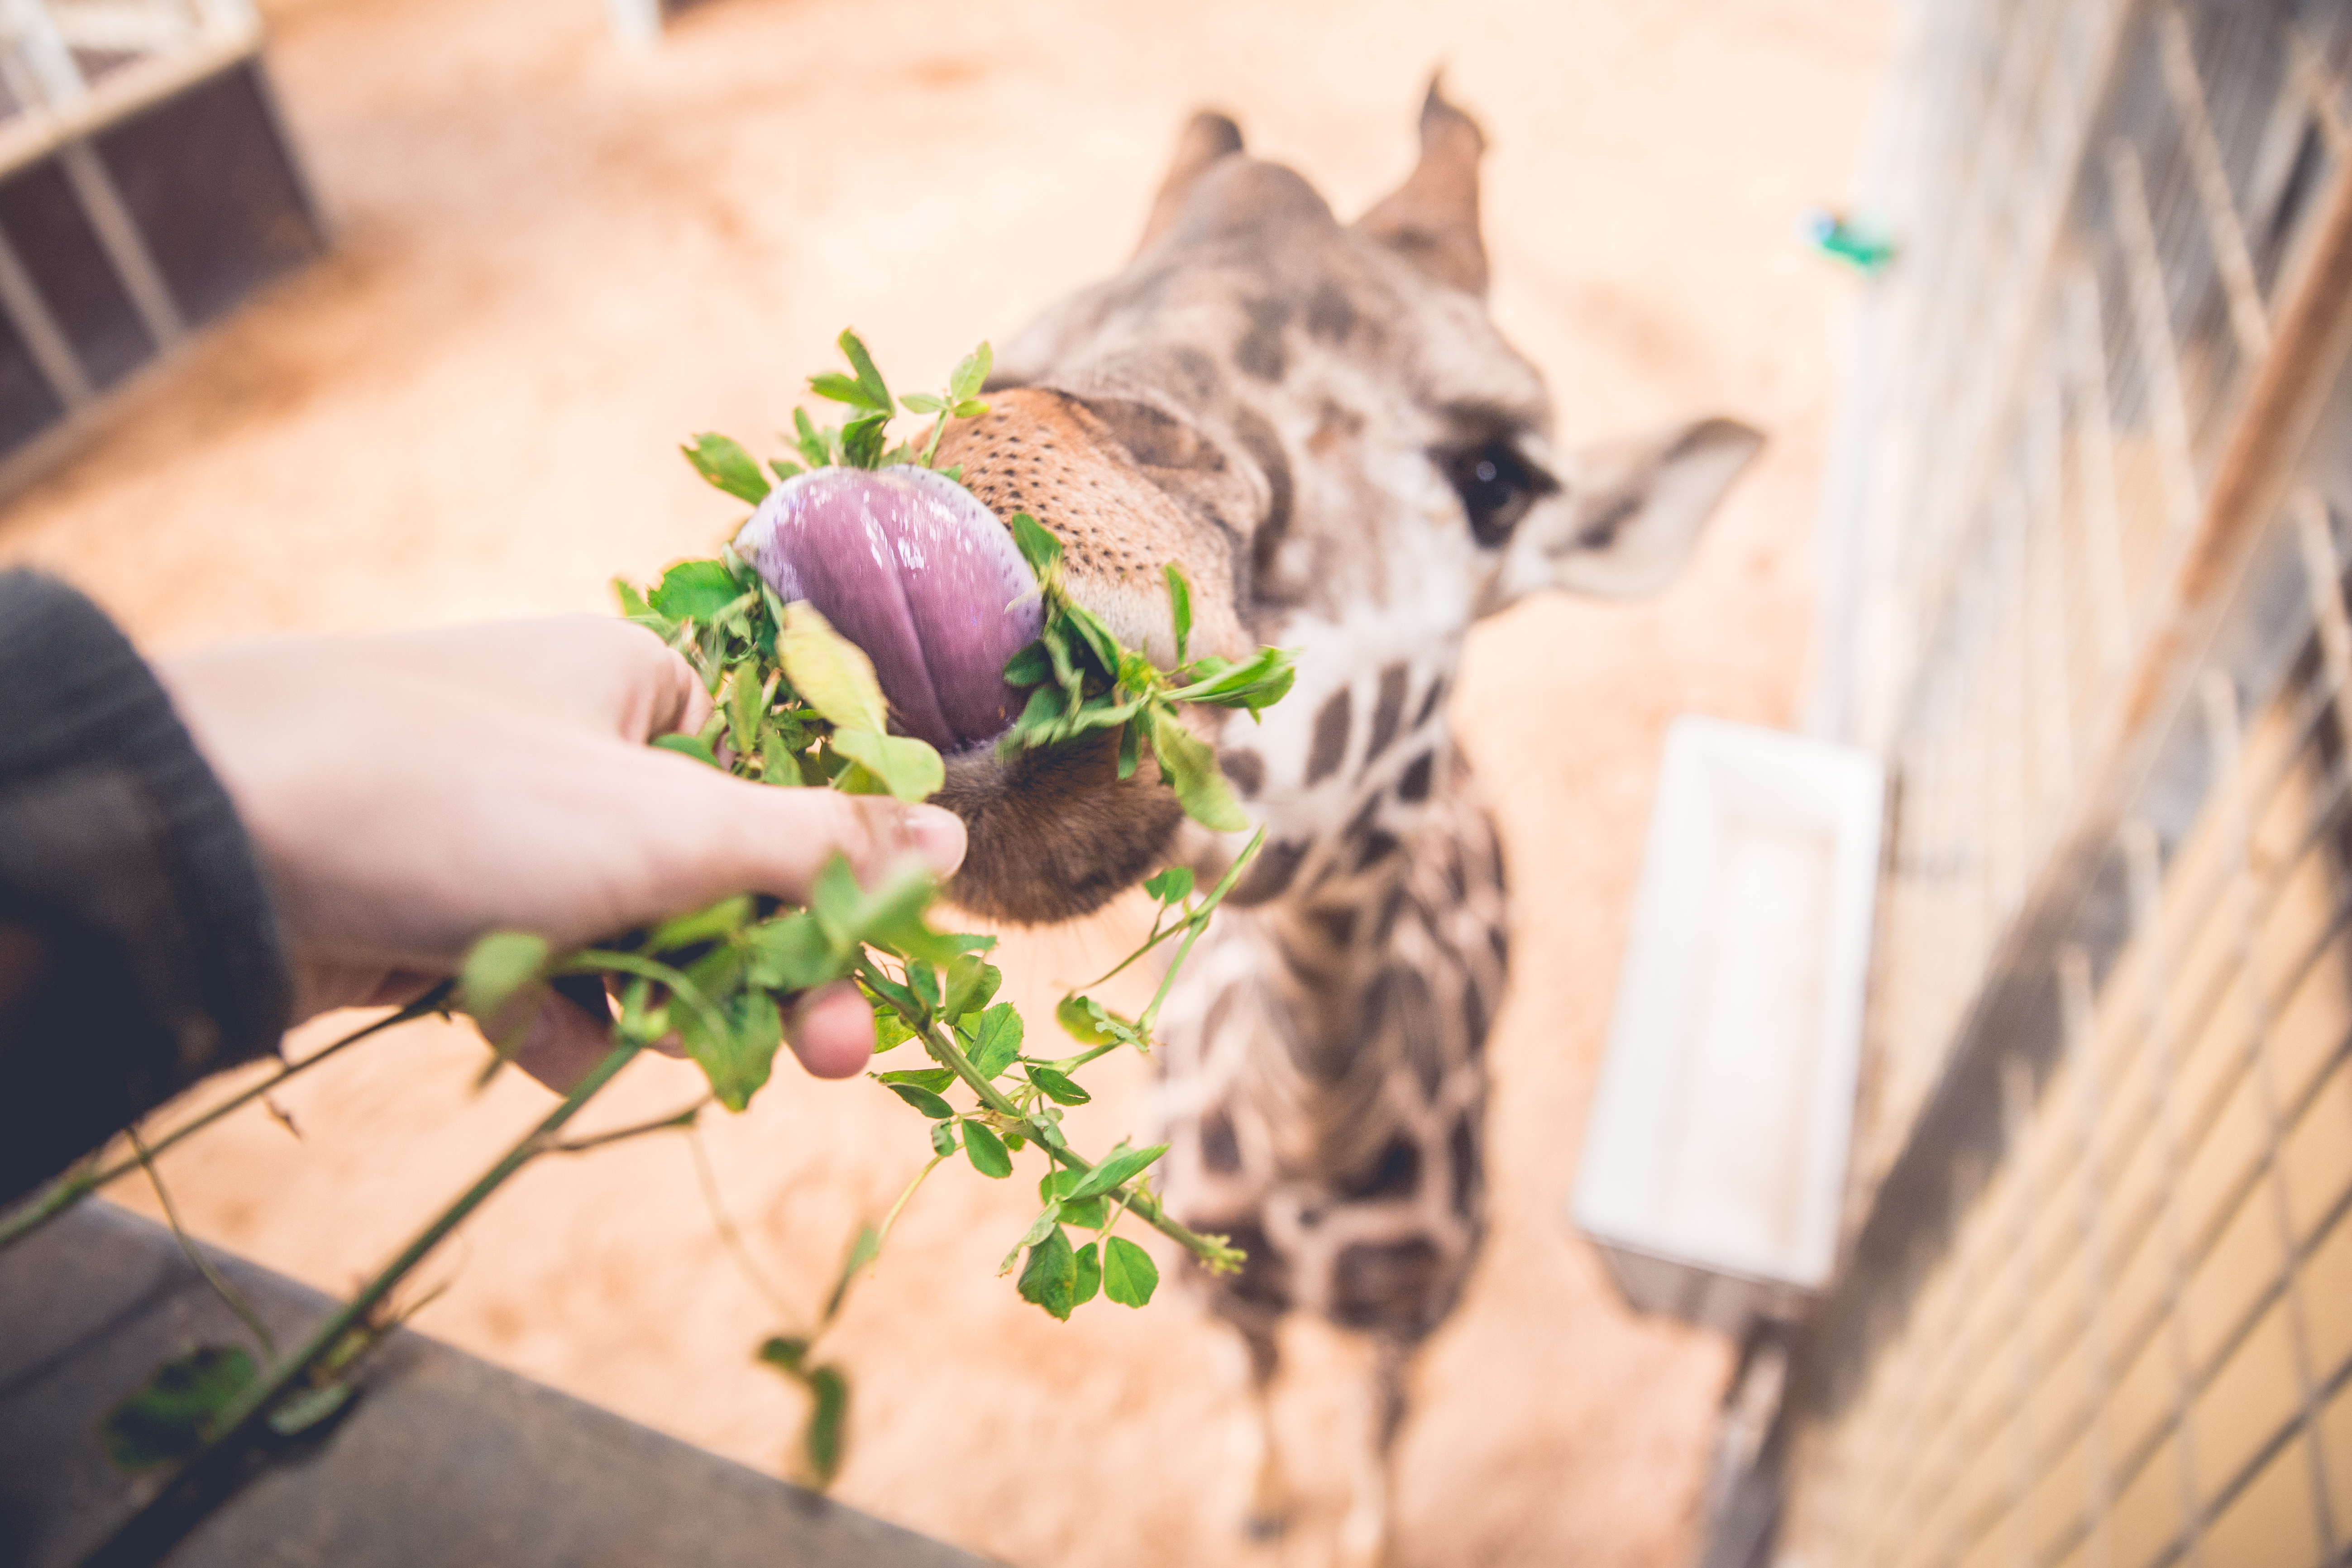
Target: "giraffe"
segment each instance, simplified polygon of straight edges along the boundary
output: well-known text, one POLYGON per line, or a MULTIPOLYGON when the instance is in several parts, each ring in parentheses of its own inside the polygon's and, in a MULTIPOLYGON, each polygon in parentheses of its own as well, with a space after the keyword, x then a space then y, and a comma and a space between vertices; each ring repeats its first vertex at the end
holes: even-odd
MULTIPOLYGON (((986 415, 951 426, 940 456, 998 520, 1025 510, 1063 539, 1071 595, 1164 663, 1174 652, 1160 568, 1179 562, 1193 584, 1194 647, 1237 658, 1262 641, 1297 650, 1297 687, 1259 726, 1226 713, 1192 713, 1268 839, 1171 994, 1162 1027, 1165 1195, 1187 1224, 1229 1236, 1250 1255, 1238 1276, 1200 1280, 1209 1306, 1243 1336, 1259 1420, 1280 1368, 1276 1330, 1286 1312, 1311 1312, 1372 1339, 1376 1419, 1340 1545, 1352 1562, 1385 1553, 1388 1456, 1406 1412, 1408 1360, 1459 1299, 1484 1227, 1485 1042, 1502 1001, 1510 955, 1503 854, 1472 775, 1450 741, 1445 705, 1472 624, 1547 589, 1622 597, 1657 592, 1680 572, 1704 521, 1761 444, 1757 431, 1719 416, 1600 447, 1556 447, 1542 379, 1487 320, 1477 172, 1485 136, 1433 83, 1419 116, 1419 163, 1399 189, 1346 225, 1298 174, 1248 156, 1233 120, 1203 112, 1186 128, 1126 269, 1052 306, 999 355, 986 415)), ((1188 822, 1146 767, 1121 782, 1108 738, 1093 749, 999 757, 984 744, 949 757, 942 800, 966 820, 971 847, 950 896, 976 912, 1034 923, 1086 913, 1165 862, 1220 875, 1244 841, 1188 822)), ((1279 1530, 1288 1506, 1278 1454, 1264 1441, 1246 1522, 1258 1533, 1279 1530)))

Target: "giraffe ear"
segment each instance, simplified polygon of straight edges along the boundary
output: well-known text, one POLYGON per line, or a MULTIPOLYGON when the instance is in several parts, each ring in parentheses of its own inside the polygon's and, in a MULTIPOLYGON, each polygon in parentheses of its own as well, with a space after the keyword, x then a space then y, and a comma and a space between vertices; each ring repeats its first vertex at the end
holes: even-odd
POLYGON ((1137 247, 1139 255, 1173 226, 1199 179, 1218 161, 1244 151, 1243 135, 1234 121, 1224 114, 1205 110, 1195 114, 1180 136, 1171 166, 1156 196, 1137 247))
POLYGON ((1416 168, 1401 186, 1360 216, 1353 226, 1357 231, 1393 249, 1419 269, 1441 283, 1483 297, 1488 285, 1488 265, 1479 230, 1478 163, 1486 142, 1475 122, 1444 98, 1440 79, 1433 78, 1419 119, 1421 154, 1416 168))
POLYGON ((1704 523, 1764 444, 1762 433, 1735 420, 1712 416, 1645 438, 1584 448, 1574 454, 1567 492, 1514 538, 1511 577, 1520 592, 1550 586, 1593 596, 1624 598, 1655 594, 1669 585, 1687 563, 1704 523))

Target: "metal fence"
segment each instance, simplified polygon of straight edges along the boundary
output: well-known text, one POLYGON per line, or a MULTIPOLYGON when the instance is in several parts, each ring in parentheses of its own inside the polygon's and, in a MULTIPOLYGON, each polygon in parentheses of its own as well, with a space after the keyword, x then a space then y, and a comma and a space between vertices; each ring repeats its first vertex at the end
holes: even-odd
MULTIPOLYGON (((2352 541, 2352 139, 2346 129, 2352 4, 1917 2, 1906 9, 1892 114, 1876 174, 1900 252, 1869 310, 1836 507, 1822 726, 1882 751, 1896 780, 1845 1265, 1807 1343, 1762 1465, 1783 1505, 1778 1549, 1787 1563, 2314 1564, 2352 1560, 2352 1114, 2351 636, 2344 605, 2352 541)), ((1749 1561, 1750 1543, 1721 1535, 1720 1560, 1749 1561)))

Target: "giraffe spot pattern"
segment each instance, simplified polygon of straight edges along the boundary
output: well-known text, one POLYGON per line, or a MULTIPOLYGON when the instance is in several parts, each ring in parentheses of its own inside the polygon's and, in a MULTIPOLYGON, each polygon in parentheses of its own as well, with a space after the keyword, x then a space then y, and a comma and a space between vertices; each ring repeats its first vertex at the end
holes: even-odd
POLYGON ((1448 1152, 1453 1181, 1453 1203, 1456 1213, 1465 1218, 1475 1218, 1479 1212, 1483 1173, 1475 1119, 1466 1111, 1455 1122, 1448 1137, 1448 1152))
POLYGON ((1344 757, 1351 722, 1351 695, 1349 689, 1341 686, 1325 702, 1315 719, 1305 782, 1310 788, 1336 772, 1344 757))
POLYGON ((1312 912, 1311 918, 1327 940, 1335 947, 1345 948, 1349 945, 1358 925, 1359 911, 1351 906, 1338 906, 1319 909, 1312 912))
POLYGON ((1424 1332, 1452 1302, 1433 1303, 1434 1290, 1443 1275, 1443 1258, 1434 1243, 1422 1237, 1395 1242, 1350 1244, 1340 1251, 1333 1269, 1331 1299, 1332 1317, 1343 1326, 1404 1335, 1424 1332))
POLYGON ((1384 1198, 1409 1198, 1419 1190, 1421 1176, 1421 1154, 1417 1146, 1402 1136, 1392 1137, 1364 1169, 1334 1184, 1335 1188, 1346 1200, 1360 1202, 1384 1198))
POLYGON ((1280 382, 1287 367, 1281 334, 1292 313, 1289 304, 1278 300, 1243 300, 1243 308, 1251 323, 1233 352, 1235 363, 1244 373, 1267 384, 1280 382))
POLYGON ((1307 855, 1309 845, 1302 842, 1282 841, 1266 847, 1229 898, 1234 903, 1244 907, 1275 899, 1288 889, 1307 855))
POLYGON ((1224 1292, 1243 1303, 1260 1310, 1279 1312, 1287 1310, 1291 1297, 1291 1271, 1286 1256, 1273 1245, 1263 1225, 1252 1216, 1225 1220, 1192 1221, 1197 1230, 1227 1236, 1229 1244, 1246 1254, 1239 1272, 1218 1281, 1224 1292))
POLYGON ((1221 768, 1231 784, 1243 798, 1255 798, 1262 789, 1265 782, 1265 765, 1262 757, 1254 751, 1220 752, 1218 758, 1221 768))
POLYGON ((1251 587, 1255 597, 1277 601, 1285 585, 1273 581, 1272 569, 1276 556, 1287 536, 1291 524, 1295 493, 1293 474, 1279 437, 1269 421, 1255 410, 1243 405, 1233 413, 1233 435, 1258 468, 1268 489, 1266 506, 1250 546, 1255 581, 1251 587))
POLYGON ((1418 804, 1427 799, 1431 789, 1434 760, 1433 752, 1424 751, 1407 765, 1401 775, 1396 786, 1396 795, 1401 801, 1411 804, 1418 804))
POLYGON ((1205 1168, 1221 1174, 1233 1174, 1241 1171, 1243 1163, 1237 1134, 1231 1118, 1221 1109, 1214 1109, 1202 1117, 1199 1126, 1201 1158, 1205 1168))
POLYGON ((1413 728, 1417 731, 1427 725, 1435 713, 1447 690, 1447 679, 1441 674, 1433 681, 1413 722, 1413 728))
POLYGON ((1363 837, 1352 868, 1360 873, 1396 853, 1402 846, 1395 835, 1384 829, 1374 828, 1363 837))
POLYGON ((1406 696, 1410 672, 1409 667, 1402 663, 1390 665, 1381 672, 1375 710, 1364 760, 1367 767, 1383 752, 1396 736, 1406 696))
POLYGON ((1357 311, 1344 290, 1328 278, 1320 282, 1308 301, 1307 316, 1307 331, 1317 340, 1336 344, 1344 343, 1353 331, 1357 321, 1357 311))

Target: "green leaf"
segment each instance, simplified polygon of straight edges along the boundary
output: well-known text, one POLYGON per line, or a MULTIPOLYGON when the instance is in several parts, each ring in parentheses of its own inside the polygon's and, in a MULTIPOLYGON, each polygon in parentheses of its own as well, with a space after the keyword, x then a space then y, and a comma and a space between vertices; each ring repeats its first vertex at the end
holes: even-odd
POLYGON ((753 985, 789 992, 805 991, 841 976, 854 961, 854 949, 845 942, 836 946, 815 916, 804 910, 761 922, 744 933, 751 956, 746 977, 753 985))
POLYGON ((844 1374, 831 1363, 810 1372, 806 1382, 814 1401, 803 1439, 814 1479, 820 1488, 828 1486, 837 1475, 844 1451, 849 1390, 844 1374))
POLYGON ((1193 871, 1186 866, 1169 867, 1143 882, 1142 887, 1146 893, 1158 902, 1168 905, 1178 904, 1192 893, 1194 884, 1193 871))
POLYGON ((1077 1183, 1069 1194, 1073 1200, 1110 1193, 1139 1173, 1167 1152, 1167 1144, 1156 1145, 1139 1150, 1130 1148, 1123 1142, 1115 1148, 1077 1183))
POLYGON ((876 1075, 877 1080, 886 1084, 908 1083, 922 1088, 936 1094, 947 1088, 956 1080, 956 1075, 951 1069, 940 1068, 926 1069, 908 1069, 887 1072, 876 1075))
POLYGON ((1145 721, 1141 715, 1128 721, 1121 731, 1117 767, 1117 777, 1122 781, 1132 777, 1139 764, 1145 721))
POLYGON ((1183 673, 1193 680, 1169 692, 1170 700, 1246 709, 1254 714, 1276 702, 1290 690, 1297 676, 1290 650, 1264 646, 1248 660, 1237 666, 1209 658, 1198 661, 1183 673))
POLYGON ((693 445, 680 447, 693 467, 712 486, 755 505, 764 500, 772 487, 757 463, 740 445, 726 437, 713 433, 698 434, 693 445))
POLYGON ((842 461, 846 466, 869 469, 880 467, 889 414, 881 413, 863 416, 844 426, 840 434, 842 461))
POLYGON ((870 391, 853 379, 836 373, 827 372, 809 377, 809 387, 820 396, 852 406, 887 413, 888 405, 877 405, 870 391))
POLYGON ((780 654, 787 678, 800 697, 830 722, 844 729, 882 732, 887 729, 886 706, 872 664, 864 652, 837 633, 814 606, 802 600, 787 605, 785 623, 780 641, 780 654))
POLYGON ((1040 1307, 1058 1320, 1066 1321, 1075 1304, 1076 1279, 1076 1257, 1066 1236, 1057 1225, 1030 1248, 1028 1261, 1020 1277, 1017 1288, 1022 1298, 1040 1307))
POLYGON ((708 946, 685 967, 684 973, 705 998, 729 998, 740 989, 751 957, 744 945, 732 942, 708 946))
POLYGON ((657 925, 646 943, 651 952, 667 952, 730 936, 748 924, 756 911, 754 901, 749 895, 736 895, 657 925))
POLYGON ((1088 1103, 1091 1098, 1090 1094, 1062 1072, 1053 1068, 1032 1063, 1024 1065, 1024 1072, 1031 1081, 1050 1099, 1062 1105, 1072 1106, 1088 1103))
POLYGON ((1074 1039, 1087 1045, 1108 1044, 1119 1037, 1108 1027, 1108 1012, 1091 998, 1074 994, 1066 996, 1056 1005, 1055 1019, 1074 1039))
POLYGON ((793 416, 795 446, 810 468, 824 468, 831 461, 827 444, 803 409, 795 408, 793 416))
POLYGON ((962 951, 958 939, 932 931, 922 917, 936 893, 936 884, 926 871, 911 868, 859 906, 856 939, 889 950, 908 958, 920 958, 935 964, 950 963, 962 951))
POLYGON ((1209 746, 1190 732, 1167 710, 1155 708, 1150 715, 1150 740, 1163 776, 1168 779, 1187 814, 1204 826, 1223 832, 1248 829, 1250 822, 1238 806, 1209 746))
POLYGON ((1065 604, 1064 617, 1068 625, 1078 633, 1107 678, 1115 676, 1118 670, 1120 649, 1116 638, 1097 616, 1076 604, 1065 604))
POLYGON ((930 1143, 936 1156, 943 1160, 953 1154, 958 1147, 953 1122, 935 1121, 929 1123, 930 1143))
POLYGON ((1163 566, 1170 601, 1174 635, 1175 662, 1181 666, 1185 662, 1192 619, 1189 585, 1179 567, 1172 562, 1163 566))
POLYGON ((1139 1310, 1150 1301, 1160 1280, 1158 1267, 1148 1251, 1136 1243, 1122 1237, 1112 1237, 1107 1240, 1102 1269, 1104 1293, 1113 1301, 1139 1310))
POLYGON ((1058 1222, 1082 1229, 1099 1229, 1108 1221, 1108 1207, 1101 1196, 1072 1200, 1066 1195, 1078 1184, 1083 1173, 1056 1165, 1039 1183, 1040 1199, 1058 1205, 1058 1222))
POLYGON ((1001 972, 980 956, 970 952, 959 956, 949 967, 940 1014, 951 1021, 960 1020, 971 1013, 987 1007, 1002 983, 1001 972))
POLYGON ((1076 1252, 1076 1284, 1073 1300, 1073 1307, 1086 1304, 1098 1293, 1102 1277, 1097 1243, 1090 1241, 1076 1252))
POLYGON ((479 939, 469 951, 460 971, 458 993, 459 1009, 486 1023, 504 1012, 521 992, 540 983, 552 951, 550 942, 538 935, 520 931, 493 931, 479 939))
POLYGON ((988 414, 991 405, 984 401, 974 398, 958 402, 950 411, 955 418, 974 418, 988 414))
POLYGON ((984 1079, 993 1079, 1009 1067, 1019 1054, 1024 1031, 1024 1020, 1009 1003, 997 1003, 983 1013, 971 1056, 973 1065, 984 1079))
POLYGON ((968 1119, 962 1124, 965 1152, 972 1166, 986 1176, 1001 1179, 1011 1176, 1013 1168, 1010 1155, 993 1129, 980 1121, 968 1119))
POLYGON ((916 1084, 906 1082, 893 1082, 887 1085, 897 1095, 925 1116, 936 1121, 953 1117, 955 1113, 948 1102, 938 1094, 916 1084))
POLYGON ((1032 642, 1014 654, 1007 662, 1003 672, 1003 678, 1007 684, 1018 689, 1034 686, 1048 679, 1054 674, 1050 655, 1041 642, 1032 642))
POLYGON ((802 1370, 810 1342, 807 1339, 799 1337, 772 1336, 763 1342, 755 1352, 755 1360, 790 1374, 797 1375, 802 1370))
POLYGON ((282 1399, 270 1412, 266 1422, 273 1433, 281 1437, 292 1438, 317 1427, 348 1407, 355 1393, 349 1384, 336 1382, 306 1389, 282 1399))
POLYGON ((899 402, 906 409, 916 414, 935 414, 943 411, 947 405, 939 395, 925 393, 902 395, 899 402))
POLYGON ((844 947, 854 946, 860 939, 866 897, 845 857, 837 851, 826 859, 812 886, 808 909, 822 925, 830 941, 844 947))
POLYGON ((949 379, 949 394, 951 400, 959 403, 970 400, 981 390, 992 368, 992 351, 989 343, 985 340, 956 365, 949 379))
POLYGON ((202 1346, 166 1362, 135 1392, 105 1413, 97 1431, 107 1458, 119 1470, 132 1472, 177 1460, 195 1452, 212 1435, 214 1422, 257 1375, 254 1357, 242 1347, 202 1346))
POLYGON ((671 1015, 686 1054, 702 1068, 715 1097, 730 1110, 741 1111, 772 1074, 774 1057, 782 1041, 782 1020, 774 1002, 765 992, 753 990, 713 1004, 711 1017, 692 1007, 674 1006, 671 1015))
POLYGON ((871 405, 887 413, 892 406, 891 395, 866 347, 852 330, 845 329, 836 341, 838 346, 848 359, 856 374, 858 383, 872 401, 871 405))
POLYGON ((866 729, 845 727, 836 729, 830 742, 834 748, 872 773, 897 799, 918 804, 938 792, 944 783, 944 764, 937 751, 920 738, 891 735, 866 729))
POLYGON ((692 619, 705 624, 740 598, 744 592, 724 562, 715 559, 696 559, 672 564, 648 596, 651 609, 674 620, 692 619))
POLYGON ((1063 550, 1060 541, 1025 511, 1017 514, 1011 520, 1010 528, 1018 549, 1041 584, 1045 583, 1061 560, 1063 550))
POLYGON ((877 1056, 889 1051, 915 1037, 913 1029, 895 1008, 887 1003, 877 1003, 874 1008, 877 1042, 875 1049, 877 1056))
POLYGON ((739 757, 749 757, 760 752, 763 732, 762 721, 767 705, 761 673, 751 660, 738 667, 729 679, 725 705, 728 720, 730 744, 739 757))
POLYGON ((624 617, 654 630, 667 641, 676 634, 676 625, 671 619, 656 612, 640 591, 625 580, 616 576, 611 583, 624 617))
POLYGON ((859 1272, 878 1257, 882 1239, 881 1232, 872 1224, 862 1225, 845 1256, 820 1317, 820 1327, 832 1321, 838 1314, 859 1272))
POLYGON ((710 746, 698 736, 674 733, 656 737, 650 743, 655 748, 672 752, 693 759, 713 768, 720 766, 710 746))
POLYGON ((780 481, 789 479, 808 470, 801 464, 780 458, 769 459, 768 466, 780 481))

